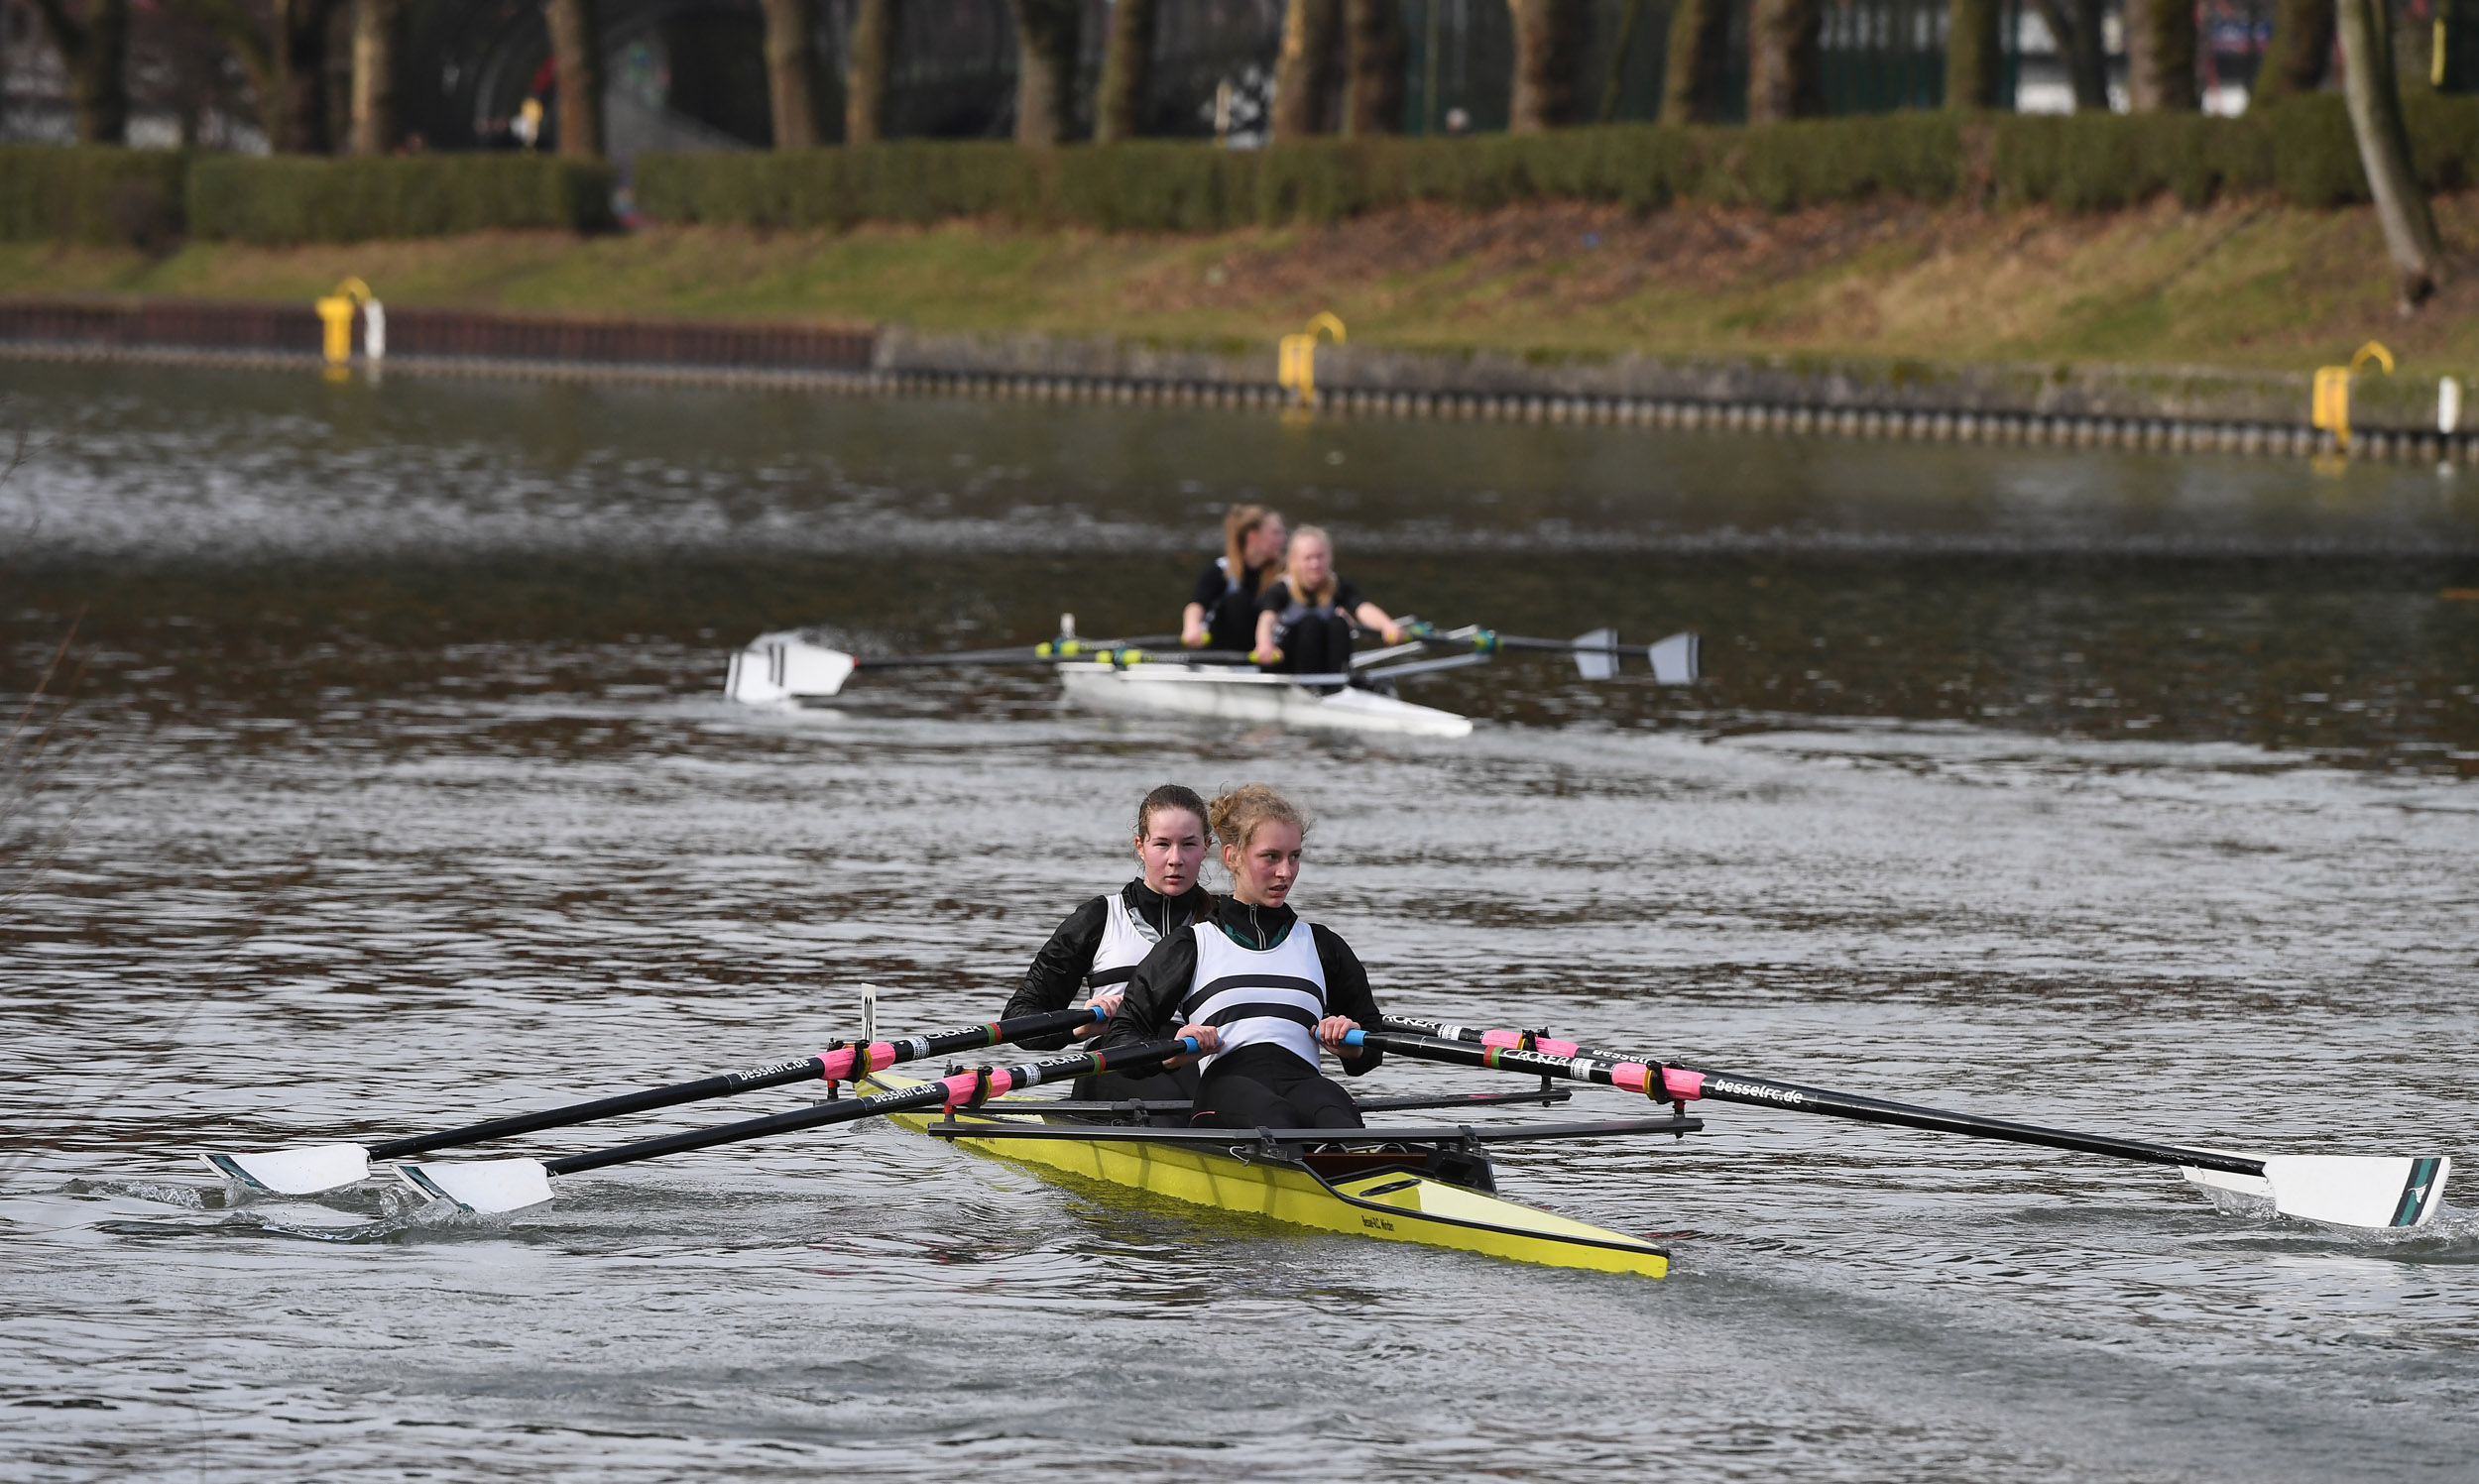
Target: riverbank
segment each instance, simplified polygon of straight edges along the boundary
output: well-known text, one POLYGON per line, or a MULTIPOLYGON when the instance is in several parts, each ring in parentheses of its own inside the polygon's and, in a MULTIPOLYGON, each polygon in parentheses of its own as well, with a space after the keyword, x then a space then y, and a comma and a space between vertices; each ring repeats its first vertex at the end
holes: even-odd
MULTIPOLYGON (((2415 319, 2398 317, 2373 213, 2240 198, 2189 211, 2170 202, 2092 216, 1876 202, 1784 212, 1688 204, 1648 214, 1583 203, 1534 203, 1481 214, 1415 206, 1329 225, 1173 236, 961 224, 823 232, 664 226, 602 239, 531 232, 281 249, 196 243, 161 257, 102 247, 0 245, 0 295, 305 302, 348 274, 369 281, 393 307, 447 307, 594 317, 693 317, 877 328, 881 372, 1271 383, 1273 340, 1322 308, 1350 325, 1349 346, 1320 356, 1321 379, 1377 393, 1671 399, 1694 402, 2302 423, 2309 372, 2378 337, 2399 357, 2399 376, 2362 380, 2358 420, 2405 429, 2428 423, 2436 376, 2479 372, 2479 285, 2459 284, 2415 319)), ((2438 199, 2448 241, 2479 241, 2479 197, 2465 191, 2438 199)))

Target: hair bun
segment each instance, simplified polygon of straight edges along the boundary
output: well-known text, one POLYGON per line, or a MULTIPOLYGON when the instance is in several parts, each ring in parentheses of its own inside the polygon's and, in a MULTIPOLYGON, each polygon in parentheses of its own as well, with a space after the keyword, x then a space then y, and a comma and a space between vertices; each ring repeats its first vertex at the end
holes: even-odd
POLYGON ((1206 817, 1213 834, 1224 847, 1244 850, 1257 829, 1265 823, 1276 822, 1292 825, 1305 837, 1310 825, 1304 814, 1269 784, 1247 783, 1222 793, 1212 801, 1206 817))

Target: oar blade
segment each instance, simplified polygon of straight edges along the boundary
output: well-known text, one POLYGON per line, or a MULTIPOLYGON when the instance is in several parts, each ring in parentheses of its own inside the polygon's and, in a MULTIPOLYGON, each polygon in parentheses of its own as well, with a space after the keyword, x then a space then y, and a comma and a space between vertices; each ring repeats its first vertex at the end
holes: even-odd
POLYGON ((2442 1157, 2273 1156, 2265 1160, 2265 1177, 2271 1184, 2276 1207, 2282 1214, 2326 1224, 2378 1228, 2415 1227, 2428 1223, 2441 1203, 2441 1194, 2450 1170, 2450 1159, 2442 1157))
POLYGON ((1574 658, 1583 679, 1590 681, 1601 681, 1613 678, 1617 672, 1617 637, 1615 628, 1603 628, 1577 636, 1574 640, 1574 658))
POLYGON ((767 704, 813 697, 836 696, 855 668, 852 655, 813 642, 797 631, 779 631, 761 635, 732 657, 725 687, 729 699, 750 704, 767 704))
POLYGON ((395 1172, 408 1186, 428 1197, 449 1200, 465 1211, 488 1214, 505 1213, 544 1203, 552 1199, 547 1170, 541 1162, 520 1159, 483 1162, 399 1165, 395 1172))
POLYGON ((1649 646, 1648 656, 1656 683, 1664 685, 1686 685, 1695 683, 1700 677, 1700 648, 1698 635, 1691 631, 1670 635, 1649 646))
POLYGON ((214 1173, 256 1190, 288 1196, 306 1196, 351 1186, 366 1178, 370 1173, 365 1149, 358 1144, 334 1144, 246 1153, 202 1152, 199 1157, 214 1173))

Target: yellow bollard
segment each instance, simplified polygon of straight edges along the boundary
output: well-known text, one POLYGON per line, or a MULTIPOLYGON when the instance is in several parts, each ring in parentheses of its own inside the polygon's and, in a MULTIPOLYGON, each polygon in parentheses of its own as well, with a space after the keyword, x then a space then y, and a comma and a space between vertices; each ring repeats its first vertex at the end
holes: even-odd
POLYGON ((1322 311, 1309 321, 1302 333, 1282 335, 1278 343, 1278 387, 1295 393, 1303 406, 1314 407, 1317 403, 1314 370, 1315 353, 1320 332, 1330 332, 1338 345, 1348 338, 1344 322, 1331 312, 1322 311))
POLYGON ((2389 376, 2396 370, 2393 354, 2380 343, 2371 340, 2360 347, 2347 366, 2329 366, 2318 368, 2314 374, 2311 398, 2310 422, 2313 428, 2332 432, 2338 449, 2345 454, 2351 445, 2349 412, 2350 391, 2353 377, 2372 360, 2389 376))
MULTIPOLYGON (((357 278, 348 278, 337 285, 331 294, 314 300, 314 308, 322 321, 323 335, 322 344, 323 356, 330 374, 348 366, 352 358, 352 326, 356 311, 367 305, 376 310, 376 300, 368 285, 357 278)), ((378 324, 373 313, 371 329, 375 332, 378 324)))

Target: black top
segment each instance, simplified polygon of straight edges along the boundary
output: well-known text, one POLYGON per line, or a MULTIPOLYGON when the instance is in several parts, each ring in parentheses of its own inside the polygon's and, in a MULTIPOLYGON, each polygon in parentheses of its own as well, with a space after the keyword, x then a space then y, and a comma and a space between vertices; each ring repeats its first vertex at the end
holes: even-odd
POLYGON ((1231 579, 1226 558, 1216 558, 1200 575, 1191 600, 1204 609, 1209 634, 1207 648, 1244 652, 1254 646, 1256 600, 1268 568, 1264 566, 1247 566, 1237 583, 1231 579))
POLYGON ((1337 574, 1332 599, 1328 605, 1314 606, 1295 599, 1288 582, 1279 581, 1269 584, 1254 606, 1258 611, 1274 613, 1277 617, 1275 639, 1278 648, 1284 634, 1303 618, 1312 614, 1339 613, 1357 628, 1357 620, 1352 618, 1364 600, 1351 581, 1337 574))
MULTIPOLYGON (((1102 941, 1106 923, 1105 898, 1090 899, 1061 923, 1039 952, 1005 1007, 1003 1018, 1057 1012, 1071 1006, 1083 985, 1102 941)), ((1208 910, 1215 899, 1199 885, 1176 898, 1166 899, 1138 879, 1127 882, 1119 895, 1149 925, 1171 937, 1208 910)), ((1033 1051, 1056 1051, 1069 1045, 1073 1037, 1064 1031, 1054 1036, 1030 1039, 1017 1043, 1033 1051)))
MULTIPOLYGON (((1137 968, 1120 1007, 1094 1042, 1097 1047, 1169 1039, 1181 1028, 1179 1005, 1192 989, 1199 959, 1194 933, 1167 934, 1137 968)), ((1365 970, 1348 945, 1328 928, 1311 923, 1310 929, 1326 983, 1327 1014, 1348 1016, 1366 1029, 1379 1029, 1383 1017, 1372 996, 1365 970)), ((1249 905, 1231 898, 1216 898, 1210 921, 1243 948, 1261 952, 1282 943, 1299 921, 1292 908, 1249 905)), ((1374 1069, 1382 1060, 1382 1052, 1368 1047, 1356 1059, 1342 1060, 1347 1073, 1356 1077, 1374 1069)))

